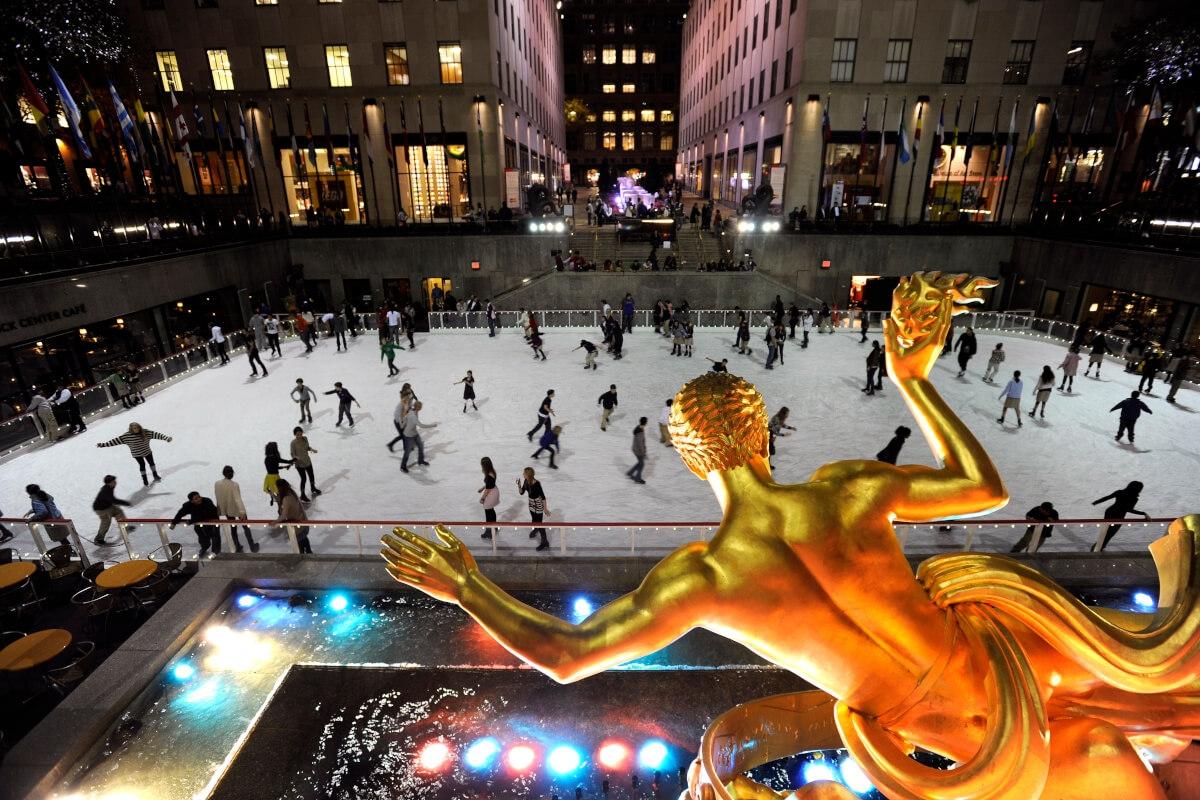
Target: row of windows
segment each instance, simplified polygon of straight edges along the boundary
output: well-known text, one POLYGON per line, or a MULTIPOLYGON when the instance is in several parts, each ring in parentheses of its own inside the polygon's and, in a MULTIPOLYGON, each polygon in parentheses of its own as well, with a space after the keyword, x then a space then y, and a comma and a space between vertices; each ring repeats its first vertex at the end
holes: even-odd
MULTIPOLYGON (((636 47, 620 47, 621 64, 638 64, 638 51, 636 47)), ((617 64, 618 47, 603 47, 601 51, 601 63, 608 65, 617 64)), ((595 64, 597 60, 597 47, 589 46, 582 49, 582 60, 584 64, 595 64)), ((656 49, 643 48, 641 54, 641 64, 656 64, 656 49)))
MULTIPOLYGON (((1031 40, 1011 40, 1002 83, 1009 85, 1024 85, 1028 83, 1035 42, 1031 40)), ((948 40, 946 49, 941 84, 966 84, 972 48, 972 40, 948 40)), ((908 39, 894 39, 888 41, 884 71, 884 83, 903 83, 907 81, 912 42, 908 39)), ((836 83, 854 82, 857 39, 835 39, 830 69, 830 81, 836 83)), ((1062 83, 1066 85, 1081 85, 1085 78, 1093 44, 1089 41, 1074 41, 1068 50, 1062 83)))
MULTIPOLYGON (((654 109, 621 109, 619 118, 624 122, 639 120, 643 122, 653 122, 657 120, 666 123, 675 122, 675 111, 671 109, 664 109, 657 113, 654 109)), ((601 112, 600 119, 605 122, 613 122, 617 120, 618 112, 614 110, 608 109, 601 112)), ((588 114, 585 121, 592 122, 596 121, 596 114, 588 114)))
MULTIPOLYGON (((786 53, 782 77, 782 85, 780 85, 779 64, 778 59, 773 60, 770 69, 770 91, 767 95, 767 72, 765 68, 760 70, 757 78, 758 86, 757 102, 755 98, 755 77, 750 77, 748 93, 745 86, 741 86, 706 112, 701 120, 691 123, 689 130, 695 127, 698 122, 703 122, 705 128, 712 127, 708 123, 715 123, 717 115, 722 114, 721 121, 729 119, 734 115, 743 113, 747 106, 751 108, 767 99, 775 97, 778 92, 788 90, 791 85, 793 61, 793 50, 789 49, 786 53)), ((688 102, 694 105, 696 101, 692 98, 696 90, 689 93, 688 102)))
MULTIPOLYGON (((616 150, 619 136, 620 150, 627 151, 639 149, 636 144, 638 138, 633 131, 605 131, 600 134, 599 142, 604 150, 616 150)), ((673 151, 675 138, 672 134, 662 134, 657 136, 652 132, 642 132, 640 139, 640 150, 654 150, 657 141, 658 149, 664 151, 673 151)), ((597 150, 597 131, 586 131, 583 136, 583 150, 597 150)))
MULTIPOLYGON (((263 57, 270 89, 290 89, 290 68, 286 47, 263 47, 263 57)), ((352 87, 349 47, 345 45, 326 45, 325 51, 330 87, 352 87)), ((462 65, 462 49, 458 42, 437 42, 441 84, 459 84, 463 82, 462 65)), ((390 43, 384 45, 387 80, 389 85, 407 85, 410 81, 407 47, 405 43, 390 43)), ((235 84, 228 51, 224 49, 208 49, 207 57, 213 88, 219 91, 234 91, 235 84)), ((157 66, 164 91, 183 91, 184 84, 175 51, 161 50, 156 52, 157 66)))

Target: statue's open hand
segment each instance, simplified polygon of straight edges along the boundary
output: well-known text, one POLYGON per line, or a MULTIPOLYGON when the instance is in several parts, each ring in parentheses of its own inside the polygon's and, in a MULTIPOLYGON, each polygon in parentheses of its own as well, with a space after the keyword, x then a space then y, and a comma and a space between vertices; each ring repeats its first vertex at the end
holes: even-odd
POLYGON ((438 599, 449 602, 459 602, 466 580, 477 567, 474 558, 460 540, 446 527, 439 525, 434 529, 439 542, 429 542, 412 531, 398 527, 382 537, 384 548, 379 552, 388 563, 387 570, 397 581, 413 586, 438 599))
POLYGON ((949 274, 934 271, 917 273, 901 279, 893 295, 893 306, 890 317, 884 324, 888 373, 896 380, 915 377, 926 378, 940 353, 946 336, 950 334, 952 315, 965 312, 964 304, 983 302, 982 290, 997 285, 992 279, 961 274, 949 274))

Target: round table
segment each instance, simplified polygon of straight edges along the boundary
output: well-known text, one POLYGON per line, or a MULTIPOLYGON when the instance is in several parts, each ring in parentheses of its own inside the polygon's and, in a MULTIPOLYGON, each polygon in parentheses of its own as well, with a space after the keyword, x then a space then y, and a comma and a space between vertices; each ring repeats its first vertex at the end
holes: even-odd
POLYGON ((46 664, 64 652, 71 645, 72 637, 69 631, 62 629, 46 629, 28 635, 11 643, 0 652, 0 671, 17 672, 32 669, 46 664))
POLYGON ((156 572, 159 566, 157 562, 147 559, 137 559, 119 563, 102 571, 96 578, 96 586, 101 589, 110 590, 116 590, 128 588, 148 579, 156 572))
POLYGON ((31 562, 13 562, 0 566, 0 590, 5 590, 20 584, 34 574, 37 566, 31 562))

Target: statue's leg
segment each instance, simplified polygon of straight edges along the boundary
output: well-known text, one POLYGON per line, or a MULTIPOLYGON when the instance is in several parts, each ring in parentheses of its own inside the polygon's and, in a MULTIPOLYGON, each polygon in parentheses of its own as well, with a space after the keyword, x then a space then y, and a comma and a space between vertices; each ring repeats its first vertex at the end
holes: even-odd
POLYGON ((1051 769, 1041 800, 1092 800, 1110 795, 1115 787, 1120 787, 1121 800, 1166 800, 1166 794, 1154 774, 1150 772, 1124 734, 1117 727, 1098 719, 1081 718, 1056 720, 1050 723, 1051 749, 1051 769))

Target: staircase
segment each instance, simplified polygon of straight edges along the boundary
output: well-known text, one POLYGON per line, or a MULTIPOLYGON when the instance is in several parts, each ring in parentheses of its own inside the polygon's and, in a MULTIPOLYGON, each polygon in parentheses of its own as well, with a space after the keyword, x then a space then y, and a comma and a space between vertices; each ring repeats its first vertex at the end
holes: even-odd
MULTIPOLYGON (((596 264, 601 270, 606 259, 615 262, 620 259, 626 266, 632 261, 643 262, 650 256, 651 246, 648 242, 619 242, 616 226, 594 227, 590 228, 585 225, 576 229, 571 238, 571 248, 584 258, 596 264)), ((658 256, 660 263, 665 256, 661 249, 658 256)))
MULTIPOLYGON (((675 248, 677 257, 680 262, 680 269, 697 270, 701 264, 719 260, 723 254, 721 242, 709 232, 701 232, 698 225, 683 223, 677 230, 675 248)), ((725 245, 732 249, 736 243, 733 237, 725 236, 729 241, 725 245)), ((728 255, 736 261, 735 252, 728 255)))

